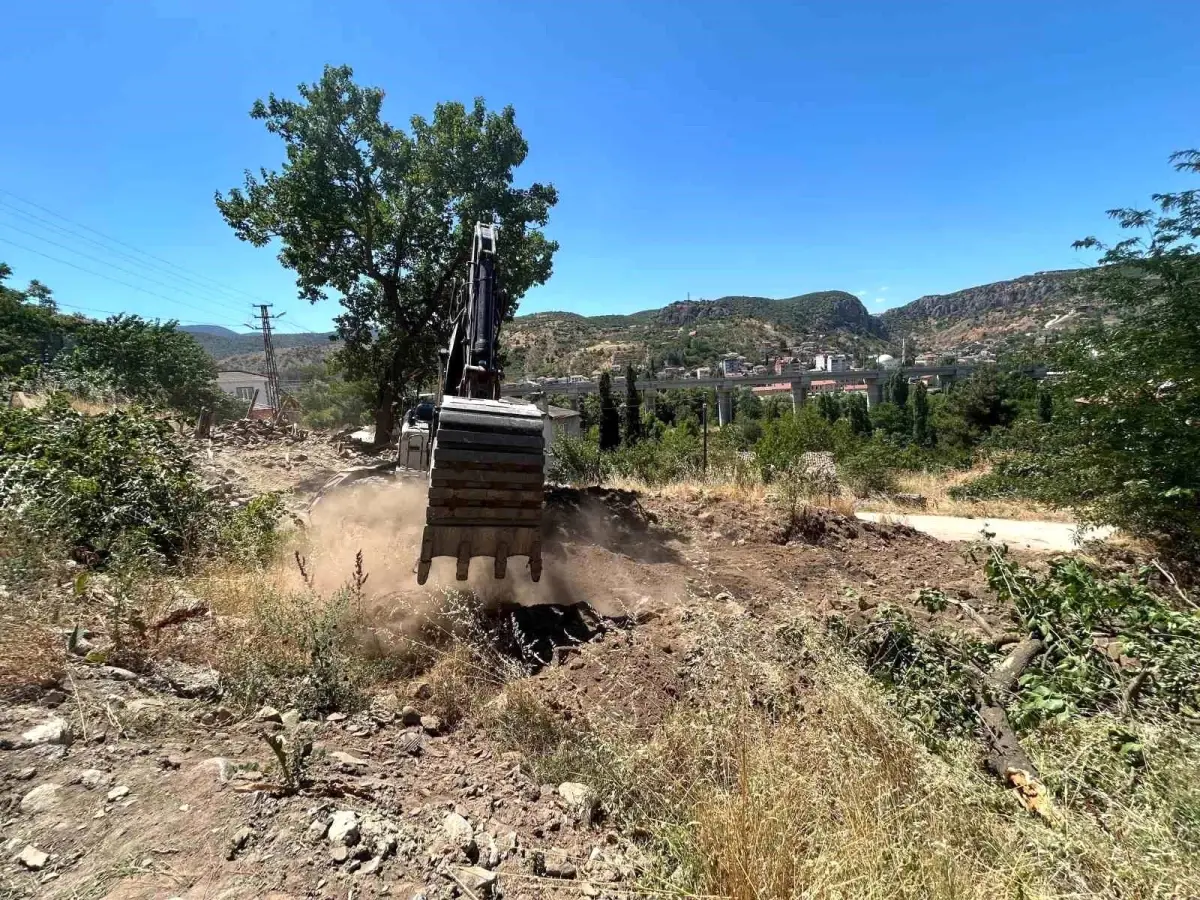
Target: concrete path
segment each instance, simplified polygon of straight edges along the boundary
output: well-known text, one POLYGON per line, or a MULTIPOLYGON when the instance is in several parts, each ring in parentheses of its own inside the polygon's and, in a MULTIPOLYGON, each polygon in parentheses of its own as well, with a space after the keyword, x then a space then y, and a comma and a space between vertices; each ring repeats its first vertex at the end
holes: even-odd
MULTIPOLYGON (((1012 547, 1038 551, 1057 552, 1071 551, 1077 548, 1077 526, 1070 523, 977 518, 931 515, 903 515, 869 512, 857 512, 857 517, 862 520, 876 522, 883 520, 901 523, 943 541, 968 541, 980 539, 984 527, 995 535, 994 540, 1012 547)), ((1084 540, 1105 540, 1112 532, 1113 528, 1088 529, 1084 535, 1084 540)))

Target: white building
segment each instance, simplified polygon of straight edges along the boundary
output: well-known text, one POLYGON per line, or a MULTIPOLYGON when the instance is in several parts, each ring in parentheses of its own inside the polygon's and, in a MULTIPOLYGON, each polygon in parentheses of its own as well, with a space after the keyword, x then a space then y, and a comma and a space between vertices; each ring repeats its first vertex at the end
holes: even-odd
POLYGON ((815 355, 814 360, 814 368, 819 371, 830 372, 844 372, 849 370, 850 366, 850 362, 849 357, 845 354, 823 352, 815 355))
POLYGON ((254 410, 267 410, 271 408, 268 402, 267 377, 261 374, 244 371, 220 371, 217 375, 217 384, 222 391, 248 404, 254 398, 254 410))
POLYGON ((705 366, 696 368, 695 377, 698 379, 712 378, 712 371, 710 367, 705 366))

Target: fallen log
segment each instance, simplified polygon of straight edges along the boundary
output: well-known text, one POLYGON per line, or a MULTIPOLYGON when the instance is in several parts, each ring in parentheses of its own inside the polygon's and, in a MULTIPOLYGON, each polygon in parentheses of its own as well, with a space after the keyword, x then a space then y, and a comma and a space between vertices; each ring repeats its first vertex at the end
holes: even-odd
POLYGON ((1019 642, 999 664, 985 678, 984 687, 992 702, 1002 701, 1016 686, 1021 675, 1031 662, 1046 649, 1045 643, 1038 638, 1028 638, 1019 642))

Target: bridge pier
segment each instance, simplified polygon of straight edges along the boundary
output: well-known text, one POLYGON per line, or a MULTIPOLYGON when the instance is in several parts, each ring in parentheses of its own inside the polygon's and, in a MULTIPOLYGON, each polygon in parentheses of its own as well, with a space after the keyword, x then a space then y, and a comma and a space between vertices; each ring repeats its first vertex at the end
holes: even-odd
POLYGON ((642 393, 642 408, 652 416, 656 415, 656 407, 657 391, 653 389, 645 389, 642 393))
POLYGON ((799 414, 806 401, 807 385, 802 379, 791 382, 791 393, 793 404, 793 414, 799 414))
POLYGON ((732 390, 718 388, 717 392, 718 410, 718 424, 723 427, 731 422, 733 417, 732 390))
POLYGON ((954 381, 954 376, 947 374, 938 374, 936 377, 936 384, 940 392, 944 392, 948 390, 954 381))
POLYGON ((873 408, 882 403, 883 399, 882 383, 877 379, 865 379, 868 408, 873 408))
POLYGON ((578 413, 582 413, 583 409, 583 401, 584 397, 582 393, 575 393, 572 398, 572 405, 574 410, 578 413))

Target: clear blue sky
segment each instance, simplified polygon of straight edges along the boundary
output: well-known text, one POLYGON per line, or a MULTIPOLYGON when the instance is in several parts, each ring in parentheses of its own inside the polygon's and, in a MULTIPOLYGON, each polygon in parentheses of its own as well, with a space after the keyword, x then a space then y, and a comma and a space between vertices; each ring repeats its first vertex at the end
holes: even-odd
POLYGON ((279 164, 282 145, 246 114, 255 98, 316 79, 325 63, 349 63, 360 80, 386 89, 385 115, 397 124, 447 98, 514 105, 532 152, 518 177, 553 181, 562 194, 548 230, 561 244, 551 282, 527 295, 521 311, 568 309, 584 313, 634 311, 679 299, 736 293, 782 296, 826 288, 859 292, 873 311, 929 294, 1092 260, 1069 249, 1071 240, 1104 229, 1103 211, 1182 184, 1165 162, 1172 150, 1200 146, 1200 2, 981 2, 713 2, 649 0, 430 2, 226 2, 219 0, 0 2, 0 111, 0 258, 14 267, 17 284, 38 277, 75 306, 238 325, 256 296, 290 312, 280 325, 327 327, 333 308, 297 302, 292 277, 267 250, 239 243, 212 205, 212 192, 239 184, 244 168, 279 164), (82 240, 80 223, 221 284, 223 291, 177 269, 150 269, 144 256, 118 257, 82 240), (143 288, 151 295, 37 255, 34 250, 143 288), (69 223, 15 200, 17 196, 67 217, 69 223), (49 229, 45 219, 78 233, 49 229))

